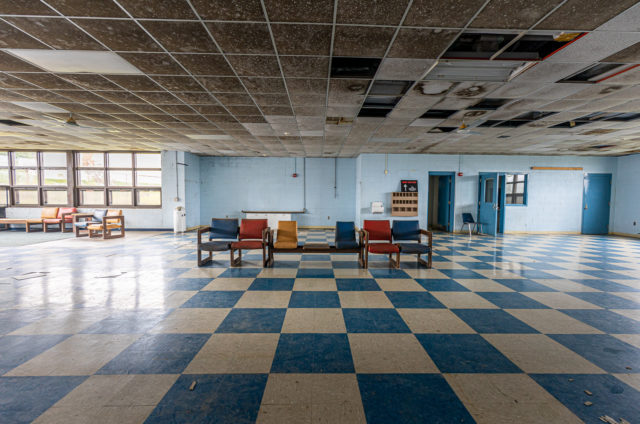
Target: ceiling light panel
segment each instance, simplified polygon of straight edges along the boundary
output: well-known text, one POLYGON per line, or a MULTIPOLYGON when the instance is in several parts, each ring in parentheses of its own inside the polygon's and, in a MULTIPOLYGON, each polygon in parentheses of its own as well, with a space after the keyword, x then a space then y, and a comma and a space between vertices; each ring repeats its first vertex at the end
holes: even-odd
POLYGON ((428 74, 424 80, 472 81, 485 81, 504 82, 509 81, 514 73, 520 68, 528 64, 521 62, 517 62, 476 61, 442 61, 437 64, 428 74))
POLYGON ((88 73, 111 74, 143 74, 140 70, 115 53, 107 51, 63 50, 27 49, 5 49, 5 51, 48 71, 59 73, 88 73))

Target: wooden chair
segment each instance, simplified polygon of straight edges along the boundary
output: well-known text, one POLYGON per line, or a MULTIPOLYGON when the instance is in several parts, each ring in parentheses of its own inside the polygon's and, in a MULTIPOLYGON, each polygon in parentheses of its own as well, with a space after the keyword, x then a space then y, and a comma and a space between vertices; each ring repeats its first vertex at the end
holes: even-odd
POLYGON ((417 254, 417 258, 418 262, 424 265, 428 268, 432 268, 432 233, 428 231, 419 228, 419 220, 394 220, 392 230, 393 241, 397 243, 401 254, 417 254), (421 235, 426 235, 428 239, 428 244, 422 244, 421 235), (428 254, 428 262, 421 258, 423 254, 428 254), (404 241, 413 241, 408 243, 404 241))
MULTIPOLYGON (((213 252, 227 251, 231 251, 231 243, 237 241, 239 232, 238 219, 221 219, 213 218, 210 227, 204 227, 199 229, 197 235, 197 256, 198 266, 203 266, 213 261, 213 252), (209 242, 202 242, 202 234, 209 232, 209 242), (208 258, 202 260, 202 251, 208 251, 208 258)), ((230 261, 233 262, 232 256, 230 261)))
POLYGON ((241 258, 242 250, 262 249, 263 267, 267 265, 268 261, 267 254, 267 249, 269 242, 269 229, 267 219, 242 219, 239 231, 238 241, 231 243, 230 259, 232 268, 241 264, 241 258), (234 252, 238 250, 238 258, 234 260, 234 252))
POLYGON ((43 218, 43 231, 47 233, 50 225, 59 226, 59 231, 65 232, 69 232, 73 231, 73 226, 70 228, 65 225, 73 223, 73 218, 72 214, 77 213, 77 209, 74 207, 64 207, 58 209, 56 218, 43 218))
POLYGON ((298 244, 297 225, 297 221, 279 221, 277 232, 274 238, 274 230, 270 230, 269 243, 269 256, 268 265, 272 266, 274 262, 274 252, 287 253, 292 253, 299 252, 300 248, 298 244))
POLYGON ((104 239, 120 238, 125 236, 125 221, 121 210, 107 210, 106 214, 103 218, 101 223, 92 223, 87 226, 89 238, 97 238, 101 237, 104 239), (118 231, 114 236, 113 231, 118 231))
POLYGON ((72 215, 72 221, 74 233, 76 237, 88 236, 89 234, 88 226, 91 224, 100 224, 105 216, 108 210, 96 210, 92 213, 77 213, 72 215))
POLYGON ((400 265, 400 251, 398 246, 392 243, 392 235, 389 220, 365 220, 363 226, 361 238, 364 240, 363 251, 364 258, 363 261, 363 267, 368 269, 368 257, 369 253, 376 254, 388 254, 391 266, 398 269, 400 265), (397 255, 395 261, 392 256, 393 254, 397 255), (372 240, 377 243, 371 243, 372 240))

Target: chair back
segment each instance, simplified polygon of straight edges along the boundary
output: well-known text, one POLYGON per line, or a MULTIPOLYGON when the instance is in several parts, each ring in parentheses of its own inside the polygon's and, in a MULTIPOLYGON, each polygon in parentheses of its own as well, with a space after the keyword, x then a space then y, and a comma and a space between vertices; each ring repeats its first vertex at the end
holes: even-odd
POLYGON ((392 242, 392 235, 389 220, 364 220, 363 229, 368 232, 370 241, 385 241, 392 242))
POLYGON ((471 213, 464 213, 462 214, 463 224, 471 224, 475 223, 474 219, 471 213))
MULTIPOLYGON (((122 216, 122 210, 120 210, 108 209, 105 216, 108 217, 122 216)), ((108 223, 117 223, 120 221, 116 220, 112 220, 114 219, 110 220, 107 220, 108 223)))
POLYGON ((42 219, 54 219, 58 216, 58 212, 59 208, 55 207, 46 207, 42 209, 41 216, 42 219))
MULTIPOLYGON (((61 207, 63 208, 59 208, 57 216, 58 219, 61 219, 63 214, 77 213, 77 209, 74 207, 61 207)), ((67 219, 70 219, 72 217, 67 217, 67 219)))
POLYGON ((298 241, 297 230, 297 221, 279 221, 278 224, 277 235, 276 237, 278 242, 293 242, 297 245, 298 241))
POLYGON ((338 221, 336 223, 335 236, 335 240, 336 246, 340 242, 351 241, 356 241, 355 228, 355 223, 351 221, 338 221))
POLYGON ((242 219, 241 222, 239 236, 239 240, 256 239, 262 239, 262 231, 268 227, 268 223, 267 219, 242 219))
POLYGON ((106 215, 107 214, 107 210, 95 210, 93 213, 93 215, 92 220, 102 222, 102 220, 106 215))
POLYGON ((238 226, 238 218, 228 219, 221 219, 213 218, 211 224, 211 229, 209 233, 209 240, 217 239, 230 240, 237 240, 239 231, 238 226))
POLYGON ((420 241, 420 235, 419 220, 393 220, 393 226, 392 231, 393 239, 397 241, 420 241))

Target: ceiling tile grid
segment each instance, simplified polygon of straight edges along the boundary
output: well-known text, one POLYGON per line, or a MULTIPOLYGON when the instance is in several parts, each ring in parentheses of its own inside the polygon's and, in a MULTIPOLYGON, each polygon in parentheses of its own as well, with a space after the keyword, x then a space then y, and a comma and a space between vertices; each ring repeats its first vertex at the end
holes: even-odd
POLYGON ((638 1, 552 0, 158 0, 151 2, 108 0, 90 3, 79 0, 18 0, 0 3, 0 149, 149 150, 177 149, 204 155, 241 156, 301 156, 352 157, 362 153, 427 153, 620 155, 640 151, 640 33, 638 1))

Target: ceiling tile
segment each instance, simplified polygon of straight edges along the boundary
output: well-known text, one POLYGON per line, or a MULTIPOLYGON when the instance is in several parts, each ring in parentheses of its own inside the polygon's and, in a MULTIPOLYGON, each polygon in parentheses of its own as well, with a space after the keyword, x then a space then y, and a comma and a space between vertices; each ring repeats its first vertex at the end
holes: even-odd
POLYGON ((528 29, 536 23, 561 2, 561 0, 492 0, 478 15, 471 23, 469 27, 476 28, 519 29, 528 29))
POLYGON ((38 86, 42 88, 49 89, 78 89, 74 85, 58 77, 53 74, 45 73, 13 73, 12 75, 21 79, 29 82, 38 86))
POLYGON ((128 104, 145 103, 142 99, 132 93, 124 91, 113 90, 115 91, 101 91, 99 95, 115 103, 120 104, 128 104))
POLYGON ((394 1, 384 0, 340 0, 337 10, 337 23, 360 24, 387 25, 398 25, 404 13, 409 0, 398 0, 394 1))
POLYGON ((17 78, 8 74, 0 73, 0 87, 7 88, 37 88, 36 86, 19 78, 17 78))
POLYGON ((626 63, 640 63, 640 42, 635 44, 620 51, 601 60, 601 62, 626 63))
POLYGON ((34 66, 29 63, 11 55, 7 53, 0 51, 0 71, 30 72, 36 72, 43 71, 39 68, 34 66))
POLYGON ((4 1, 0 2, 0 14, 5 15, 56 15, 56 12, 38 0, 25 0, 17 1, 4 1))
POLYGON ((145 51, 149 52, 162 50, 133 20, 111 20, 89 19, 74 19, 74 22, 80 26, 86 31, 114 51, 145 51))
POLYGON ((127 16, 125 12, 113 2, 108 0, 96 1, 92 1, 90 7, 87 7, 87 0, 47 0, 47 3, 63 14, 69 16, 109 17, 118 18, 126 18, 127 16))
POLYGON ((261 109, 265 116, 269 115, 278 116, 293 116, 293 110, 288 106, 266 106, 262 108, 261 109))
POLYGON ((245 92, 245 90, 241 83, 239 79, 235 77, 200 77, 199 79, 202 84, 211 92, 245 92))
POLYGON ((233 71, 225 59, 223 55, 217 54, 175 54, 174 58, 180 62, 186 69, 194 75, 211 75, 226 76, 233 75, 233 71))
POLYGON ((255 106, 228 106, 227 108, 232 114, 239 115, 258 115, 261 113, 259 109, 255 106))
POLYGON ((200 104, 204 105, 209 104, 218 104, 217 100, 214 99, 209 93, 203 92, 173 92, 174 95, 186 103, 194 105, 195 104, 200 104))
POLYGON ((55 49, 68 50, 103 50, 102 46, 83 31, 65 19, 63 18, 21 18, 7 18, 7 21, 38 39, 42 40, 55 49))
POLYGON ((37 101, 52 102, 68 102, 69 99, 53 92, 45 90, 13 90, 15 93, 23 95, 37 101))
POLYGON ((218 114, 227 114, 227 112, 223 106, 219 105, 194 105, 193 108, 200 113, 205 115, 218 114))
POLYGON ((217 53, 219 52, 208 33, 201 23, 195 22, 179 22, 157 21, 141 21, 142 25, 170 52, 190 52, 217 53))
POLYGON ((179 75, 187 73, 182 68, 169 54, 159 53, 118 53, 121 57, 146 74, 164 74, 179 75))
POLYGON ((129 110, 130 110, 136 113, 149 114, 158 113, 162 112, 158 108, 152 105, 148 104, 127 104, 125 107, 129 110))
POLYGON ((134 94, 143 99, 153 104, 177 104, 181 102, 178 99, 169 93, 165 92, 135 92, 134 94))
POLYGON ((242 80, 246 88, 252 93, 286 93, 284 82, 281 78, 271 78, 249 77, 243 77, 242 80))
POLYGON ((281 74, 279 66, 275 56, 261 56, 239 55, 235 55, 227 57, 229 61, 239 76, 280 76, 281 74))
POLYGON ((402 28, 399 32, 393 44, 389 53, 389 57, 414 58, 437 58, 453 40, 459 31, 449 30, 416 29, 402 28))
POLYGON ((0 48, 10 48, 33 49, 41 49, 48 48, 46 45, 5 22, 0 21, 0 48))
POLYGON ((392 28, 365 26, 345 26, 337 25, 335 31, 334 46, 333 55, 338 56, 361 57, 383 57, 388 47, 394 33, 396 29, 392 28))
POLYGON ((119 2, 134 18, 167 19, 197 19, 188 3, 184 0, 119 0, 119 2))
POLYGON ((637 3, 637 0, 617 0, 613 2, 598 0, 569 0, 560 7, 542 22, 534 28, 537 29, 564 30, 593 30, 620 13, 637 3))
POLYGON ((188 76, 155 76, 153 79, 159 84, 165 88, 170 91, 201 91, 202 89, 201 85, 192 77, 188 76))
POLYGON ((71 100, 76 101, 82 103, 94 103, 98 104, 103 103, 107 103, 107 100, 100 96, 89 91, 79 90, 57 90, 56 93, 61 95, 71 100))
POLYGON ((289 104, 289 99, 286 94, 257 94, 252 97, 260 107, 265 106, 277 105, 282 104, 289 104))
POLYGON ((96 90, 118 90, 120 89, 117 85, 110 81, 100 75, 88 74, 58 74, 59 77, 68 81, 72 83, 83 87, 87 89, 96 90))
POLYGON ((267 25, 262 23, 247 23, 211 22, 206 24, 216 41, 225 53, 264 54, 274 54, 273 46, 267 25))
POLYGON ((334 0, 264 0, 265 5, 270 22, 301 22, 324 23, 333 23, 333 18, 334 0))
POLYGON ((386 58, 382 62, 377 72, 376 77, 380 79, 393 80, 417 80, 422 78, 427 70, 436 62, 434 60, 424 59, 408 59, 386 58))
POLYGON ((155 82, 148 77, 144 76, 132 75, 108 75, 107 78, 122 87, 128 90, 135 91, 162 91, 162 88, 158 86, 155 82))
POLYGON ((323 25, 278 24, 274 24, 271 26, 279 55, 329 55, 331 40, 331 26, 323 25))
POLYGON ((265 20, 260 2, 260 0, 191 0, 192 3, 202 19, 209 20, 248 21, 261 21, 265 20))
POLYGON ((448 0, 444 2, 440 0, 414 0, 405 20, 403 25, 410 26, 419 26, 440 27, 461 28, 465 26, 468 22, 485 2, 485 0, 448 0))
POLYGON ((297 79, 287 78, 286 81, 287 87, 290 93, 300 93, 321 94, 326 93, 327 85, 327 79, 297 79))
POLYGON ((252 99, 248 94, 242 93, 216 93, 215 96, 217 100, 221 103, 225 105, 248 105, 253 106, 255 105, 252 99))
POLYGON ((281 56, 280 61, 283 71, 285 77, 297 77, 320 78, 327 77, 328 73, 329 59, 328 57, 291 56, 290 56, 281 56))

